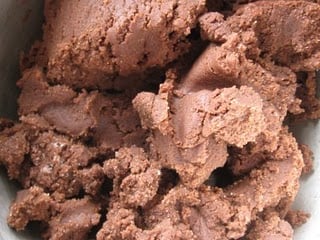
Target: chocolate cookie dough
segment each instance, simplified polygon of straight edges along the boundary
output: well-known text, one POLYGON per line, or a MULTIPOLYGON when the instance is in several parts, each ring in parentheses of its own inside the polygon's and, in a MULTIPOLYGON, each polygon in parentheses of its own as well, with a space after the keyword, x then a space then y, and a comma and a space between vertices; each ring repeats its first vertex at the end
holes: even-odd
POLYGON ((78 92, 64 85, 60 85, 50 86, 46 81, 46 76, 38 67, 24 71, 23 76, 17 83, 21 89, 21 93, 18 99, 19 107, 18 111, 20 116, 21 121, 42 129, 50 129, 70 136, 76 138, 85 138, 89 140, 100 149, 109 150, 115 150, 120 148, 120 146, 130 146, 133 144, 139 146, 143 145, 145 131, 141 129, 139 119, 132 107, 129 94, 111 94, 94 91, 88 92, 85 90, 78 92))
MULTIPOLYGON (((129 76, 156 67, 163 67, 168 63, 176 59, 190 48, 190 43, 187 37, 196 25, 198 16, 205 11, 205 0, 179 1, 170 0, 162 1, 113 1, 61 0, 56 1, 49 0, 45 2, 45 19, 43 40, 40 46, 36 46, 39 50, 37 62, 47 68, 47 76, 52 81, 69 85, 77 88, 90 87, 111 88, 114 80, 118 76, 129 76)), ((126 81, 130 81, 129 77, 126 81)))
POLYGON ((15 201, 10 208, 10 214, 8 218, 8 225, 17 229, 23 229, 27 223, 34 220, 47 222, 48 224, 47 230, 44 232, 43 237, 57 240, 78 239, 86 239, 91 228, 99 223, 100 216, 99 211, 99 205, 87 197, 79 200, 73 199, 58 203, 52 200, 48 194, 38 187, 31 187, 31 188, 19 192, 15 201))
POLYGON ((21 188, 10 208, 8 226, 20 231, 28 227, 29 223, 36 222, 41 225, 43 239, 59 240, 70 239, 84 240, 94 238, 100 240, 182 240, 275 239, 288 240, 293 238, 294 228, 304 223, 310 215, 290 208, 299 189, 299 179, 302 174, 312 173, 312 151, 305 145, 297 143, 286 124, 299 120, 320 118, 320 103, 316 95, 316 84, 320 66, 320 5, 314 1, 207 1, 102 1, 46 0, 44 13, 46 19, 42 41, 34 44, 33 48, 22 62, 22 78, 16 83, 21 91, 18 100, 19 122, 0 119, 0 164, 6 168, 9 178, 17 181, 21 188), (122 87, 116 87, 118 80, 123 82, 122 87), (153 87, 160 78, 161 84, 153 87))

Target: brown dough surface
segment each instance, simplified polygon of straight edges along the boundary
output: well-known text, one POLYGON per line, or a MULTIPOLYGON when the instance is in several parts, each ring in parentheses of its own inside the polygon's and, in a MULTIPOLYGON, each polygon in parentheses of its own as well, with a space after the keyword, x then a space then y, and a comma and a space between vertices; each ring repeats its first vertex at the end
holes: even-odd
POLYGON ((320 5, 311 1, 262 1, 208 1, 206 10, 203 0, 183 1, 122 1, 46 0, 44 13, 46 19, 42 41, 35 43, 29 54, 22 59, 22 78, 16 83, 21 91, 18 101, 19 121, 14 122, 0 118, 0 164, 6 168, 9 178, 17 181, 22 187, 11 206, 8 221, 9 226, 20 231, 33 222, 40 222, 43 239, 58 240, 70 239, 85 240, 92 238, 99 240, 192 240, 271 239, 288 240, 293 238, 293 229, 306 221, 309 214, 290 209, 298 191, 300 175, 312 172, 312 152, 306 145, 298 144, 286 125, 297 120, 319 118, 320 109, 316 86, 320 65, 320 5))
POLYGON ((60 85, 50 86, 46 81, 46 77, 40 69, 36 67, 25 71, 22 78, 18 81, 18 85, 21 89, 21 93, 18 100, 19 106, 19 112, 21 121, 33 125, 38 128, 47 129, 51 129, 75 138, 81 137, 90 139, 97 146, 105 151, 118 149, 122 146, 130 146, 134 144, 142 147, 144 139, 145 131, 141 129, 138 116, 133 109, 130 100, 130 96, 126 94, 104 94, 97 91, 88 92, 84 90, 79 93, 64 85, 60 85))
MULTIPOLYGON (((179 1, 172 0, 158 1, 116 1, 58 0, 59 1, 46 0, 45 5, 45 19, 43 42, 39 45, 38 62, 48 69, 48 76, 50 80, 79 88, 88 87, 111 88, 114 80, 118 76, 127 76, 138 73, 154 67, 161 67, 181 56, 191 46, 187 37, 196 25, 198 16, 205 11, 205 0, 179 1)), ((125 80, 130 81, 130 78, 125 80)))
POLYGON ((91 228, 99 223, 100 217, 99 211, 100 206, 89 198, 65 200, 64 202, 58 202, 53 200, 48 193, 45 193, 41 187, 32 187, 26 190, 19 191, 16 199, 10 207, 10 214, 8 218, 8 225, 18 230, 22 230, 31 221, 42 221, 48 223, 48 225, 43 235, 44 239, 62 240, 73 239, 86 239, 91 228))
POLYGON ((227 144, 233 144, 242 146, 251 141, 254 141, 256 137, 264 128, 264 118, 262 110, 262 98, 250 88, 245 87, 238 89, 236 87, 230 88, 218 89, 212 92, 204 90, 183 95, 179 93, 180 89, 175 89, 172 83, 172 79, 168 78, 168 81, 162 85, 157 96, 150 93, 141 93, 132 101, 140 116, 143 127, 153 129, 153 136, 151 142, 151 146, 154 156, 159 159, 163 166, 176 169, 185 184, 189 184, 192 186, 198 186, 205 181, 213 170, 224 165, 227 158, 227 144))
POLYGON ((249 240, 258 240, 263 239, 268 240, 266 239, 283 240, 289 240, 293 239, 293 230, 290 224, 284 220, 280 219, 275 213, 270 216, 265 217, 265 219, 260 219, 256 220, 252 228, 249 232, 247 238, 249 240))

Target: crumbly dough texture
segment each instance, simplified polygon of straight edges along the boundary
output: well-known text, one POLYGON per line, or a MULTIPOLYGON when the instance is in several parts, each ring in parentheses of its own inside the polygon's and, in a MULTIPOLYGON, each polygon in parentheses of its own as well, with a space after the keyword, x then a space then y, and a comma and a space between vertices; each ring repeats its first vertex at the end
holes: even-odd
POLYGON ((19 122, 0 119, 0 164, 6 168, 9 178, 18 182, 22 187, 11 206, 8 218, 9 226, 19 231, 24 230, 30 222, 40 222, 43 239, 58 240, 71 239, 84 240, 92 238, 99 240, 190 240, 267 239, 288 240, 293 238, 294 228, 306 222, 309 214, 290 209, 299 188, 300 175, 312 173, 313 152, 306 145, 298 144, 286 124, 305 119, 317 119, 320 115, 320 103, 316 95, 316 87, 320 66, 320 1, 287 0, 235 1, 180 1, 176 0, 154 1, 122 1, 46 0, 44 35, 21 60, 22 78, 16 83, 21 91, 18 101, 19 122))

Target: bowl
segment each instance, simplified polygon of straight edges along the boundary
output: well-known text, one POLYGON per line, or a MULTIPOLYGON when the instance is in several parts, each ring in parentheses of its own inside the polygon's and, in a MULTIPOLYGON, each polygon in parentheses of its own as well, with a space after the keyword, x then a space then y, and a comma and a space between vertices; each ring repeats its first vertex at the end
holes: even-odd
MULTIPOLYGON (((22 51, 27 51, 35 39, 41 35, 41 27, 43 19, 42 11, 43 9, 43 1, 35 0, 1 0, 0 5, 0 85, 0 117, 5 117, 13 119, 17 119, 16 110, 16 101, 18 93, 15 83, 20 77, 19 68, 19 56, 22 51)), ((307 223, 295 230, 294 240, 320 240, 320 227, 318 226, 320 222, 320 166, 319 162, 320 154, 320 123, 317 121, 307 121, 299 124, 292 129, 299 142, 304 143, 310 146, 314 153, 315 160, 313 173, 301 178, 301 188, 294 204, 292 208, 303 210, 311 214, 311 216, 307 223)), ((13 182, 9 181, 4 168, 0 166, 0 239, 7 240, 35 240, 39 238, 35 230, 31 231, 18 232, 14 231, 7 226, 6 220, 10 204, 15 197, 16 192, 18 188, 13 182)))

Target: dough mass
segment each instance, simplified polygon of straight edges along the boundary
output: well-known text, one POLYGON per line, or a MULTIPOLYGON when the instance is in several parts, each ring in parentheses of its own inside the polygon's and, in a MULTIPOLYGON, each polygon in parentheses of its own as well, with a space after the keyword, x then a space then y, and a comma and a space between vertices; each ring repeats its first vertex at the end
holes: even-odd
POLYGON ((320 104, 316 96, 316 73, 320 68, 320 4, 316 1, 229 1, 225 0, 209 1, 200 0, 186 1, 105 1, 45 0, 43 36, 21 60, 22 78, 16 83, 21 91, 18 101, 19 122, 0 119, 0 164, 5 166, 10 179, 19 181, 21 188, 10 208, 8 223, 14 230, 24 230, 30 222, 37 221, 41 226, 43 239, 61 240, 66 239, 163 240, 252 239, 292 239, 294 228, 307 221, 307 213, 290 210, 299 188, 299 177, 312 171, 312 153, 306 145, 300 145, 289 131, 288 124, 300 119, 317 119, 320 115, 320 104))

